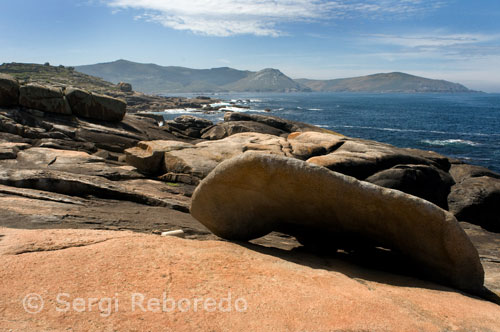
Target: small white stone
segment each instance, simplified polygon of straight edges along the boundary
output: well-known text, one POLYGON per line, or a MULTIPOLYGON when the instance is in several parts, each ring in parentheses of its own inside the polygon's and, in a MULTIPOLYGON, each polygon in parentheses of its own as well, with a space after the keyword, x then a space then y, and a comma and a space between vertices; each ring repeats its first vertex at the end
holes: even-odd
POLYGON ((185 234, 183 230, 173 230, 171 231, 163 232, 162 231, 161 236, 173 236, 183 238, 185 238, 185 234))

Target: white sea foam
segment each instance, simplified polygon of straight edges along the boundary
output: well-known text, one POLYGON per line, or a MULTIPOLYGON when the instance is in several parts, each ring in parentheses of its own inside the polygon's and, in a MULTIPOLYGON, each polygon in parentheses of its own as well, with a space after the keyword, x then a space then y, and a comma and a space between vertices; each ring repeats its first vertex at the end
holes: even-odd
POLYGON ((225 102, 220 102, 216 103, 210 104, 211 107, 221 107, 228 106, 232 105, 232 104, 225 102))
POLYGON ((448 139, 446 140, 424 140, 421 142, 431 145, 440 146, 457 145, 461 145, 476 146, 481 144, 472 141, 459 139, 448 139))
POLYGON ((197 111, 197 109, 189 108, 183 108, 181 109, 166 109, 165 108, 164 113, 169 114, 188 114, 197 111))
POLYGON ((307 110, 312 111, 321 111, 324 109, 316 108, 310 108, 307 110))
POLYGON ((450 132, 431 130, 410 129, 390 128, 380 127, 362 126, 358 126, 345 125, 341 126, 336 126, 342 128, 350 128, 367 129, 384 131, 401 132, 406 132, 425 133, 442 134, 453 135, 476 136, 500 136, 500 134, 494 134, 476 133, 454 132, 450 132))

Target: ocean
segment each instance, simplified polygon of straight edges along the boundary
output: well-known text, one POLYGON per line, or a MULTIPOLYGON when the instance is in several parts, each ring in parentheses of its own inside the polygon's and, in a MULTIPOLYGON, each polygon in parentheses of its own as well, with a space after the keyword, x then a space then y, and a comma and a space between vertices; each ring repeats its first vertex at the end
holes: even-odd
MULTIPOLYGON (((500 94, 471 93, 463 94, 377 94, 343 93, 233 93, 231 94, 217 94, 208 96, 250 107, 250 109, 237 110, 252 113, 273 115, 288 119, 312 124, 341 133, 347 136, 373 140, 387 143, 400 147, 408 147, 435 151, 447 156, 461 159, 468 163, 483 166, 500 173, 500 94), (264 112, 267 108, 272 112, 264 112)), ((223 121, 223 113, 204 114, 187 110, 167 110, 164 114, 165 119, 172 119, 181 114, 190 114, 210 119, 215 122, 223 121)))

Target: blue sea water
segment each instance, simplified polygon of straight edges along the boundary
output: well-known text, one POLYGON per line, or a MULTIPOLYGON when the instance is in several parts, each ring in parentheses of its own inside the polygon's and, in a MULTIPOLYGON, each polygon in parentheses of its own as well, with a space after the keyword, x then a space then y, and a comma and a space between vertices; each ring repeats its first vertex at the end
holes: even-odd
MULTIPOLYGON (((238 94, 221 94, 209 96, 227 101, 236 101, 251 108, 246 112, 273 115, 292 120, 314 124, 346 135, 388 143, 400 147, 408 147, 435 151, 447 156, 461 159, 469 163, 483 166, 500 173, 500 94, 473 93, 469 94, 371 94, 349 93, 240 93, 238 94), (271 113, 263 113, 265 109, 270 109, 271 113)), ((205 115, 197 113, 195 115, 218 121, 222 121, 223 113, 205 115)), ((172 119, 184 111, 176 111, 164 114, 166 119, 172 119)))

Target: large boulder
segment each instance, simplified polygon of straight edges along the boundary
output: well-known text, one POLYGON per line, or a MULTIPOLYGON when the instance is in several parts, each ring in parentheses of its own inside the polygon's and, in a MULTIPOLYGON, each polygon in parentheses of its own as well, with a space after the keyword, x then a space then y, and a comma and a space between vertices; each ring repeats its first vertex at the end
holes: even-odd
POLYGON ((229 122, 223 122, 211 127, 206 130, 202 132, 201 138, 211 140, 217 140, 225 138, 238 133, 249 132, 253 132, 257 133, 268 134, 278 136, 285 134, 285 131, 270 126, 262 123, 251 121, 233 121, 229 122))
POLYGON ((433 166, 421 165, 398 165, 394 167, 377 173, 364 180, 383 187, 399 190, 412 195, 422 198, 435 204, 444 209, 448 209, 447 199, 450 189, 454 182, 451 176, 447 173, 433 166))
POLYGON ((448 199, 449 210, 455 215, 458 220, 467 222, 478 225, 492 232, 500 232, 500 179, 487 176, 470 177, 453 186, 448 199))
POLYGON ((46 112, 56 113, 70 115, 72 112, 63 92, 60 88, 54 87, 44 86, 36 84, 29 84, 20 87, 19 104, 24 107, 39 110, 46 112))
POLYGON ((403 254, 421 269, 430 278, 466 291, 477 292, 483 289, 484 273, 477 251, 452 214, 422 199, 394 190, 384 188, 343 175, 315 165, 291 158, 247 152, 218 166, 200 183, 192 197, 191 214, 219 237, 232 240, 249 240, 257 238, 276 230, 300 237, 307 233, 309 243, 316 235, 319 241, 326 241, 333 248, 355 248, 359 245, 387 248, 403 254))
POLYGON ((19 84, 17 80, 13 77, 9 75, 0 73, 0 107, 12 107, 18 105, 19 101, 19 84))
POLYGON ((125 150, 126 158, 127 163, 137 168, 140 172, 154 174, 164 171, 164 153, 170 151, 185 148, 192 147, 192 144, 176 141, 169 140, 165 141, 159 140, 154 141, 140 141, 137 146, 125 150))
POLYGON ((91 93, 84 90, 72 88, 68 88, 66 91, 66 97, 72 110, 75 115, 92 119, 115 122, 123 121, 126 111, 126 103, 119 99, 108 96, 91 93))
POLYGON ((291 156, 289 143, 285 139, 277 136, 255 133, 239 133, 220 140, 201 142, 200 143, 165 153, 164 160, 164 168, 166 173, 177 174, 188 174, 192 177, 202 179, 206 176, 221 162, 239 155, 247 151, 256 151, 260 153, 291 156))
POLYGON ((347 139, 339 148, 328 154, 309 158, 308 162, 319 165, 340 173, 356 177, 358 179, 363 180, 372 175, 380 171, 402 164, 425 165, 432 166, 447 171, 449 164, 446 157, 441 156, 435 153, 409 149, 398 148, 391 145, 372 141, 357 139, 347 139))
POLYGON ((302 160, 306 160, 315 156, 328 154, 334 151, 344 144, 347 138, 345 136, 331 133, 311 132, 295 132, 288 135, 288 141, 291 145, 293 156, 302 160))
POLYGON ((453 178, 456 183, 459 183, 469 178, 486 176, 493 178, 500 179, 500 174, 494 172, 486 168, 479 166, 460 163, 453 163, 449 171, 450 174, 453 178))

